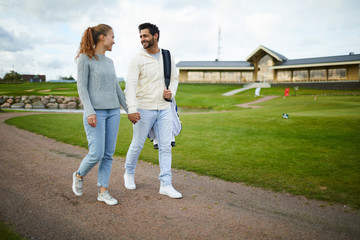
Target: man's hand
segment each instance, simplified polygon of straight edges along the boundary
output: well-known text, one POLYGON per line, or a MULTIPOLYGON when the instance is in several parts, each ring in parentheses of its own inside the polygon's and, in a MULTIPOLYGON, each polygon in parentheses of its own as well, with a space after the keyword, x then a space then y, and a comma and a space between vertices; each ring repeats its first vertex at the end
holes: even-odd
POLYGON ((87 117, 88 123, 89 125, 94 128, 95 126, 96 128, 97 122, 96 114, 92 114, 94 115, 90 115, 87 117))
POLYGON ((166 89, 165 89, 163 93, 163 97, 166 99, 170 100, 172 96, 171 91, 172 90, 166 89))
POLYGON ((128 119, 134 124, 136 124, 140 119, 140 114, 139 112, 135 112, 137 113, 128 114, 128 119))

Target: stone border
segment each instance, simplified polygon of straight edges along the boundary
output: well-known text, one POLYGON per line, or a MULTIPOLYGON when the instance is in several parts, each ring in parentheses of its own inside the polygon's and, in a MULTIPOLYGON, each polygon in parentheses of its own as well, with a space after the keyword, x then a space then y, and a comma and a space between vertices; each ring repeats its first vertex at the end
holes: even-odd
POLYGON ((83 106, 81 102, 79 97, 54 96, 53 95, 45 96, 35 96, 0 96, 0 108, 5 109, 83 109, 83 106))

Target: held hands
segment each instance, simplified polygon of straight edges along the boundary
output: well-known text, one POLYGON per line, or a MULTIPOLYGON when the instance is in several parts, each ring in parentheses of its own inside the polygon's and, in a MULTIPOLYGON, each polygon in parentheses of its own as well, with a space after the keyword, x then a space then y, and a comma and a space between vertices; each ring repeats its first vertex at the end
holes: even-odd
POLYGON ((172 96, 171 91, 172 90, 166 89, 165 89, 163 93, 163 97, 166 99, 170 100, 172 96))
POLYGON ((96 114, 92 114, 94 115, 90 115, 87 117, 88 123, 89 125, 94 128, 95 126, 96 128, 97 122, 96 114))
POLYGON ((140 119, 140 114, 139 112, 135 112, 137 113, 128 114, 128 119, 134 124, 136 124, 140 119))

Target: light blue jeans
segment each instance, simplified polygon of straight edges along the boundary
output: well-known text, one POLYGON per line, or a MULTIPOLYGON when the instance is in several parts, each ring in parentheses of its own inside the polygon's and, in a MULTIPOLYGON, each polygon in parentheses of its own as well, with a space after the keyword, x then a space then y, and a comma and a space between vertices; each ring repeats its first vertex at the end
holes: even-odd
POLYGON ((143 148, 146 139, 151 128, 154 127, 154 131, 158 142, 159 160, 160 170, 159 179, 162 186, 171 185, 172 180, 171 169, 172 158, 171 151, 172 123, 171 108, 164 110, 148 110, 138 109, 141 119, 137 123, 133 125, 133 138, 128 151, 126 158, 125 169, 127 174, 135 174, 135 169, 140 153, 143 148))
POLYGON ((117 137, 120 121, 120 108, 115 109, 95 110, 97 119, 97 124, 94 128, 89 125, 85 113, 83 118, 84 126, 87 138, 89 151, 85 158, 83 159, 77 172, 82 177, 86 176, 91 169, 99 162, 98 179, 97 186, 107 188, 109 183, 110 175, 112 166, 113 156, 116 146, 117 137))

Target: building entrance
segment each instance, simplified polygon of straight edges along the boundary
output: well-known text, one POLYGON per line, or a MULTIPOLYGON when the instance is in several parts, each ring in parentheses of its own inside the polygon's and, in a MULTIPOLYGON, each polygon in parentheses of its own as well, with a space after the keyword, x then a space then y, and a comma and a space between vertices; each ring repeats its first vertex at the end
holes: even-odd
POLYGON ((257 81, 262 82, 272 82, 273 80, 273 70, 269 68, 273 66, 273 62, 272 58, 268 55, 265 55, 265 56, 261 58, 258 64, 257 81))

